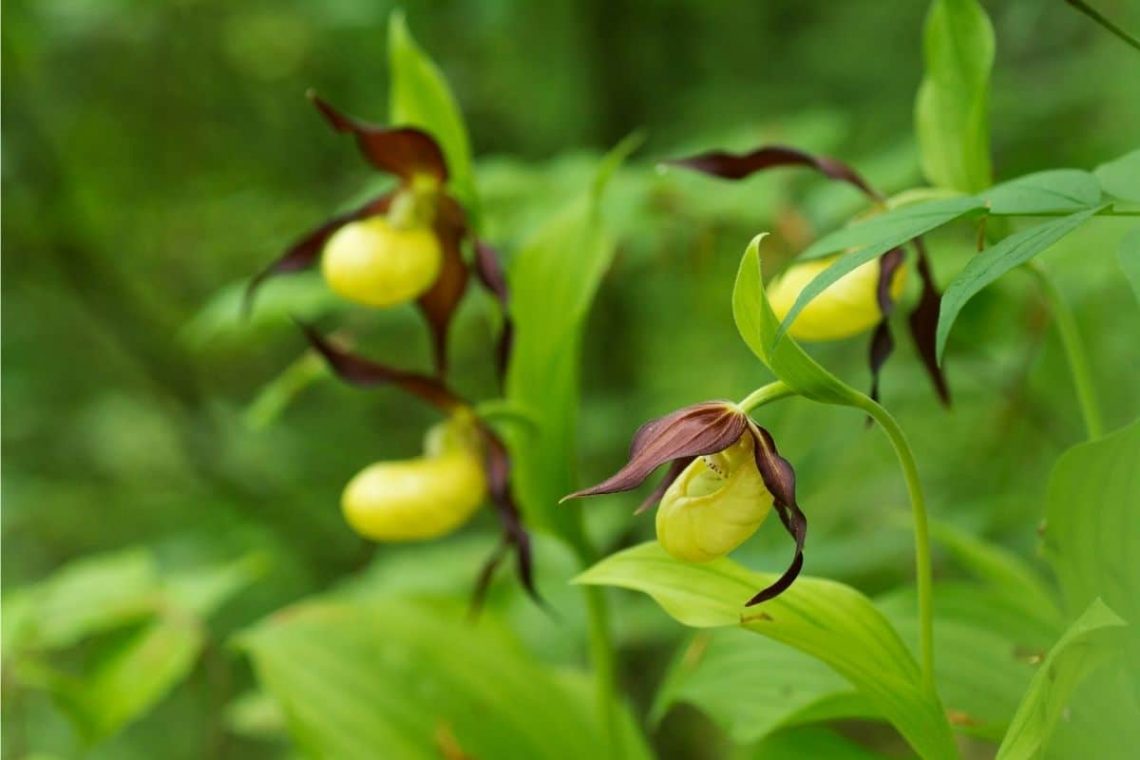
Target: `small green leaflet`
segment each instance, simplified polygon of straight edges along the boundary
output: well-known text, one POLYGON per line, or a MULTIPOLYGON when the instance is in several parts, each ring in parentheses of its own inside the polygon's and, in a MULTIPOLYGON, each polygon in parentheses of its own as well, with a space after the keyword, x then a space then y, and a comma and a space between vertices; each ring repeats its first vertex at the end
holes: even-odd
POLYGON ((1110 195, 1131 202, 1140 203, 1140 148, 1119 158, 1101 165, 1093 171, 1103 190, 1110 195))
POLYGON ((950 331, 961 310, 974 295, 1012 269, 1028 261, 1079 227, 1106 206, 1089 209, 1013 234, 971 259, 943 294, 936 336, 937 358, 941 360, 950 331))

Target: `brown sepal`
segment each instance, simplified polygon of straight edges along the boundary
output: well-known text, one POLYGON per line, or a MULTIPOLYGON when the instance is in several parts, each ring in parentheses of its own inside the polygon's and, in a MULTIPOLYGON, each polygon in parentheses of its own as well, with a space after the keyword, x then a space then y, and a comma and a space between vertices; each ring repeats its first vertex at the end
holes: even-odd
POLYGON ((311 347, 319 353, 337 376, 347 383, 362 387, 371 387, 391 384, 431 404, 442 411, 448 413, 467 405, 465 401, 449 389, 439 378, 389 367, 365 358, 338 347, 324 337, 311 326, 298 322, 311 347))
POLYGON ((754 439, 753 451, 757 467, 766 486, 773 497, 773 506, 785 528, 795 541, 795 555, 789 566, 777 580, 751 598, 744 606, 752 606, 774 598, 790 587, 800 573, 803 563, 803 551, 807 529, 807 520, 797 503, 795 495, 795 473, 789 462, 779 455, 774 442, 767 430, 749 422, 748 427, 754 439))
POLYGON ((627 464, 611 477, 592 487, 564 496, 563 501, 574 498, 632 490, 639 485, 659 466, 670 461, 709 454, 724 450, 736 442, 745 431, 747 418, 740 409, 727 402, 705 402, 678 410, 666 416, 644 424, 634 435, 627 464))
POLYGON ((760 147, 748 153, 738 154, 723 151, 711 151, 685 158, 670 160, 667 164, 680 166, 725 179, 734 180, 744 179, 755 173, 772 168, 788 166, 802 166, 814 169, 829 178, 851 184, 873 200, 882 200, 882 196, 869 185, 854 169, 839 160, 825 156, 816 156, 789 146, 772 145, 760 147))
POLYGON ((947 407, 951 406, 951 394, 947 379, 942 368, 937 361, 936 346, 936 334, 941 302, 941 295, 934 280, 924 245, 921 238, 916 238, 913 242, 917 251, 917 262, 916 267, 922 281, 922 290, 918 303, 907 317, 911 335, 923 364, 943 405, 947 407))
POLYGON ((333 234, 347 224, 374 215, 386 213, 391 203, 393 193, 387 193, 348 212, 334 217, 318 227, 306 233, 286 250, 284 254, 254 276, 247 285, 243 300, 243 313, 247 315, 251 312, 256 291, 271 276, 304 270, 316 264, 326 243, 333 234))
POLYGON ((446 195, 440 195, 433 228, 442 249, 442 264, 440 273, 432 287, 417 299, 417 305, 427 322, 431 335, 434 362, 439 375, 444 376, 447 366, 447 342, 450 323, 467 286, 469 271, 462 254, 462 243, 467 231, 465 215, 460 205, 446 195))
POLYGON ((448 179, 448 171, 442 150, 434 138, 423 130, 411 127, 386 128, 367 123, 344 114, 316 95, 312 90, 306 94, 335 131, 353 134, 360 150, 367 160, 378 169, 395 175, 406 181, 418 174, 426 174, 434 177, 442 183, 448 179))
POLYGON ((870 397, 877 402, 879 398, 879 385, 881 369, 893 351, 894 342, 889 323, 889 318, 893 311, 895 304, 891 292, 891 283, 900 266, 904 263, 904 252, 900 247, 889 251, 879 258, 879 268, 876 295, 878 306, 882 317, 872 335, 869 350, 869 363, 871 378, 870 397))
POLYGON ((509 290, 498 252, 488 244, 477 240, 475 244, 474 270, 477 277, 483 285, 499 301, 502 322, 498 344, 496 350, 496 360, 500 382, 504 381, 506 374, 513 342, 514 327, 509 310, 509 290))
POLYGON ((511 462, 507 448, 498 435, 485 424, 480 423, 479 429, 484 443, 485 468, 491 501, 495 506, 502 530, 501 542, 485 564, 478 578, 472 601, 472 611, 477 612, 481 605, 498 566, 504 557, 507 549, 514 549, 517 576, 524 589, 534 602, 545 609, 547 605, 538 592, 534 581, 533 560, 530 537, 522 521, 521 513, 514 500, 510 482, 511 462))

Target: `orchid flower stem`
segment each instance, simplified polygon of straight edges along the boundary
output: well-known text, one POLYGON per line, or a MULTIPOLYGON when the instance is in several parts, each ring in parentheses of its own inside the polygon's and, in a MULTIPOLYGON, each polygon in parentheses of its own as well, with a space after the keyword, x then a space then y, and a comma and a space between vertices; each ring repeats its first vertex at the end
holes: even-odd
POLYGON ((617 697, 617 688, 615 656, 608 611, 603 588, 588 585, 584 590, 587 609, 588 626, 589 655, 595 677, 597 704, 602 713, 600 717, 610 747, 618 747, 617 697))
POLYGON ((796 395, 794 390, 781 381, 775 381, 757 389, 737 404, 746 414, 763 405, 789 396, 796 395))
POLYGON ((1033 262, 1026 266, 1037 280, 1053 317, 1063 347, 1089 440, 1100 438, 1104 431, 1100 407, 1089 366, 1087 354, 1072 310, 1064 300, 1056 286, 1044 270, 1033 262))
POLYGON ((920 663, 924 686, 932 693, 936 693, 933 666, 933 583, 931 551, 927 513, 916 462, 911 449, 901 428, 893 416, 882 406, 863 394, 854 394, 853 403, 873 418, 887 435, 895 451, 903 473, 911 503, 915 542, 916 582, 920 633, 919 646, 920 663))

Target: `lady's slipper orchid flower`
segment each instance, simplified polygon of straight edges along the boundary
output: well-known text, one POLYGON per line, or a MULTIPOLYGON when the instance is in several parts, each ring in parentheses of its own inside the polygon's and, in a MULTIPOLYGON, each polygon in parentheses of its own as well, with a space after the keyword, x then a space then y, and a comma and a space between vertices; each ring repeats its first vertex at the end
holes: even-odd
POLYGON ((656 524, 659 543, 671 554, 684 561, 703 562, 722 557, 740 545, 756 531, 773 508, 796 543, 795 554, 790 566, 776 581, 747 601, 748 607, 776 597, 790 586, 802 568, 807 522, 795 499, 795 471, 779 454, 769 432, 754 423, 742 409, 729 401, 695 404, 643 425, 634 435, 627 464, 605 482, 569 495, 566 499, 633 490, 662 464, 671 463, 669 470, 638 511, 648 509, 660 500, 656 524))
POLYGON ((426 540, 453 532, 466 523, 488 497, 496 508, 502 531, 500 543, 479 573, 472 605, 478 608, 495 571, 509 549, 514 551, 518 577, 529 595, 542 604, 534 585, 530 539, 513 496, 510 479, 511 461, 507 448, 495 431, 475 414, 470 405, 436 377, 391 368, 339 348, 308 326, 301 326, 312 348, 319 353, 337 376, 349 384, 364 387, 394 385, 446 413, 447 420, 428 431, 423 458, 373 464, 356 475, 345 488, 341 507, 350 526, 361 535, 376 541, 426 540))
MULTIPOLYGON (((247 309, 259 285, 270 276, 308 269, 320 262, 322 274, 333 291, 347 299, 372 307, 391 307, 414 299, 431 329, 436 366, 441 375, 446 365, 446 342, 451 319, 465 291, 470 273, 462 252, 463 243, 473 237, 462 206, 445 191, 449 173, 443 151, 433 137, 423 130, 410 127, 383 128, 348 117, 311 93, 309 97, 334 130, 353 135, 363 156, 376 170, 395 175, 399 181, 397 188, 327 222, 302 236, 282 256, 253 278, 247 291, 247 309)), ((478 277, 501 301, 506 296, 496 285, 502 278, 494 250, 476 243, 478 251, 470 265, 478 277)))
MULTIPOLYGON (((895 301, 901 293, 903 256, 902 249, 894 249, 880 257, 878 268, 869 262, 835 283, 805 307, 789 331, 795 337, 807 340, 830 340, 849 337, 875 326, 868 355, 872 378, 870 395, 877 400, 880 370, 893 350, 893 341, 888 322, 895 301)), ((727 180, 741 180, 767 169, 791 166, 810 168, 829 178, 852 186, 881 208, 887 200, 850 166, 834 158, 815 155, 787 146, 769 145, 744 153, 713 151, 671 161, 667 163, 727 180)), ((941 295, 934 280, 922 238, 914 238, 918 273, 922 281, 921 297, 907 319, 911 334, 927 372, 942 402, 949 405, 949 389, 935 353, 935 339, 941 295)), ((794 265, 769 287, 769 298, 777 315, 782 318, 808 282, 827 266, 829 262, 807 262, 794 265)))

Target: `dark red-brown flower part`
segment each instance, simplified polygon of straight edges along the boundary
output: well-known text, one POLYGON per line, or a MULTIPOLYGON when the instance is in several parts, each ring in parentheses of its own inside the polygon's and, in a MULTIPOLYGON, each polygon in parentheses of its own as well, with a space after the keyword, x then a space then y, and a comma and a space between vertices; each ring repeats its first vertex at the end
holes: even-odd
MULTIPOLYGON (((303 235, 277 259, 252 278, 246 291, 245 308, 248 313, 258 289, 269 277, 311 268, 317 264, 326 245, 336 232, 348 224, 389 212, 395 200, 403 194, 420 194, 429 208, 430 228, 440 246, 441 263, 439 272, 429 288, 415 300, 430 329, 435 364, 438 374, 444 374, 447 362, 446 349, 450 323, 467 287, 470 270, 463 253, 464 245, 474 238, 463 207, 445 191, 444 185, 449 175, 445 157, 437 141, 425 131, 411 127, 379 127, 344 114, 311 92, 310 100, 333 129, 353 136, 362 155, 377 170, 394 175, 400 181, 397 188, 346 213, 336 216, 303 235)), ((483 271, 494 265, 488 260, 498 255, 487 246, 477 257, 474 265, 482 282, 487 283, 483 271)), ((501 292, 488 284, 497 298, 501 292)))
MULTIPOLYGON (((752 439, 745 445, 752 451, 749 460, 732 466, 755 468, 752 478, 758 473, 764 487, 755 495, 758 502, 756 528, 767 513, 768 497, 785 528, 795 541, 795 554, 789 566, 776 581, 747 600, 746 606, 755 605, 779 595, 792 584, 802 568, 807 521, 796 500, 794 469, 779 453, 769 432, 752 421, 744 411, 731 402, 715 401, 688 406, 644 425, 634 434, 627 463, 614 475, 598 484, 569 495, 563 500, 632 490, 643 483, 655 469, 667 463, 671 466, 638 511, 643 511, 657 503, 697 459, 737 449, 745 438, 752 439)), ((730 480, 732 473, 718 472, 719 476, 730 480)), ((716 470, 721 465, 709 464, 716 470)))
POLYGON ((483 454, 483 467, 487 481, 489 497, 495 508, 501 530, 500 542, 478 574, 472 597, 472 612, 480 608, 496 571, 509 551, 514 553, 518 578, 529 596, 541 606, 546 606, 535 587, 531 541, 514 498, 511 482, 511 457, 502 439, 489 425, 474 414, 469 403, 449 388, 440 378, 393 368, 345 350, 324 337, 314 328, 302 324, 301 328, 311 347, 323 357, 330 368, 341 380, 355 386, 366 388, 393 385, 426 402, 448 415, 461 408, 470 411, 475 420, 483 454))
MULTIPOLYGON (((669 160, 665 163, 690 169, 723 179, 740 180, 759 172, 774 168, 796 166, 813 169, 825 177, 851 185, 877 205, 883 205, 886 198, 850 166, 836 158, 814 155, 789 146, 771 145, 740 154, 723 151, 712 151, 680 159, 669 160)), ((907 319, 910 331, 926 370, 941 401, 948 406, 950 401, 949 388, 942 368, 935 359, 935 337, 941 294, 936 285, 921 237, 913 241, 916 253, 917 269, 922 282, 922 292, 918 303, 907 319)), ((894 343, 888 320, 894 306, 890 288, 893 273, 904 263, 902 249, 893 249, 880 257, 880 271, 877 291, 882 318, 873 332, 869 349, 869 365, 872 378, 870 396, 878 401, 880 371, 893 351, 894 343)))

